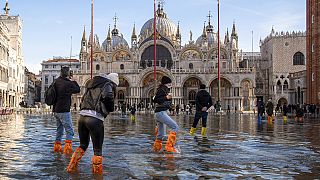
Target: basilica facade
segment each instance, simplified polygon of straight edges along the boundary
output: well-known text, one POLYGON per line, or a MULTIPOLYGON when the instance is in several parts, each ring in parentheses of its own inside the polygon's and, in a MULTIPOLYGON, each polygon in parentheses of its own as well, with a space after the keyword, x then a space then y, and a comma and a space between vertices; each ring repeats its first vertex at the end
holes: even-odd
MULTIPOLYGON (((239 64, 241 60, 238 44, 238 36, 235 23, 233 24, 231 33, 227 30, 224 37, 219 43, 217 33, 209 18, 208 24, 204 24, 202 33, 197 39, 193 39, 193 35, 190 30, 190 35, 189 42, 182 46, 180 25, 172 22, 168 17, 163 8, 159 5, 156 13, 157 17, 156 49, 157 53, 156 69, 157 83, 164 75, 171 78, 173 83, 172 91, 174 104, 195 104, 195 96, 201 83, 206 85, 207 89, 211 95, 214 102, 218 101, 218 42, 221 46, 220 60, 221 58, 221 101, 222 109, 226 109, 228 105, 234 109, 245 111, 252 110, 256 105, 254 92, 255 84, 255 68, 241 68, 239 64)), ((137 36, 135 24, 133 27, 130 46, 118 28, 116 21, 112 29, 109 27, 107 38, 100 43, 99 38, 96 34, 93 40, 89 38, 84 30, 81 42, 81 48, 79 57, 80 61, 80 70, 74 73, 81 87, 81 93, 73 97, 73 101, 80 105, 81 96, 86 92, 84 87, 86 83, 90 78, 90 70, 91 66, 90 57, 90 50, 93 45, 93 72, 95 76, 101 73, 108 73, 115 72, 119 74, 120 79, 120 83, 117 88, 116 97, 117 103, 125 102, 131 104, 137 103, 149 104, 153 95, 155 86, 154 79, 154 19, 152 18, 142 26, 137 36)))

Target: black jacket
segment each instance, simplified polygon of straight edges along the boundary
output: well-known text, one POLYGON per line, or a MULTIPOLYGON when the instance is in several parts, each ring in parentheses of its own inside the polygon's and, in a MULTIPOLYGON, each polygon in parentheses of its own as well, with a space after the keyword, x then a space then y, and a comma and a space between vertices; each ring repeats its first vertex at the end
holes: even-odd
POLYGON ((80 107, 81 110, 94 110, 99 113, 105 117, 107 116, 109 112, 113 112, 114 110, 114 94, 116 86, 116 85, 109 80, 105 78, 98 76, 96 76, 92 78, 94 79, 89 80, 85 86, 86 87, 86 91, 82 98, 81 104, 80 107), (100 101, 99 99, 100 96, 100 101))
POLYGON ((196 111, 201 111, 203 107, 207 107, 207 109, 211 107, 213 105, 211 96, 210 95, 206 90, 202 89, 197 93, 195 102, 196 104, 196 111))
POLYGON ((168 87, 162 84, 160 84, 158 88, 155 96, 153 100, 156 104, 155 112, 165 111, 171 108, 172 99, 167 99, 166 97, 170 91, 168 87))
POLYGON ((60 77, 56 79, 55 84, 55 85, 57 96, 56 102, 53 106, 53 112, 59 113, 70 112, 71 102, 71 95, 74 94, 78 93, 80 92, 80 88, 77 82, 75 81, 71 81, 70 79, 66 78, 60 76, 60 77))

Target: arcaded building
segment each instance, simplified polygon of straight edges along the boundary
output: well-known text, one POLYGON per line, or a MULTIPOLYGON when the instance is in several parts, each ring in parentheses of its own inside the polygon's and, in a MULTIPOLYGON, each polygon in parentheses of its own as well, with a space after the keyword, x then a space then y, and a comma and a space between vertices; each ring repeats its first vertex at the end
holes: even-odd
POLYGON ((306 101, 306 89, 307 89, 305 76, 306 66, 306 32, 277 32, 272 28, 271 34, 263 40, 260 41, 260 46, 261 58, 257 66, 256 87, 256 93, 257 97, 265 101, 269 98, 271 98, 275 104, 304 104, 306 101))
MULTIPOLYGON (((254 93, 255 83, 255 68, 240 68, 239 63, 240 59, 238 43, 239 38, 237 32, 235 23, 233 23, 230 34, 228 30, 226 30, 225 36, 218 42, 217 29, 213 26, 210 15, 207 23, 202 27, 202 33, 195 40, 191 31, 189 41, 182 46, 181 37, 182 28, 171 21, 163 8, 159 4, 157 14, 157 60, 156 64, 157 72, 157 81, 160 82, 161 77, 165 75, 171 78, 173 82, 173 104, 191 104, 195 103, 195 96, 199 88, 200 83, 205 84, 215 103, 218 99, 218 43, 222 44, 221 45, 221 93, 222 109, 225 109, 228 105, 239 110, 252 110, 255 106, 255 97, 254 93)), ((90 78, 90 49, 92 45, 94 50, 93 70, 94 74, 115 72, 120 74, 120 84, 117 90, 117 103, 126 102, 130 104, 137 103, 149 104, 154 91, 154 41, 153 18, 150 18, 141 28, 138 35, 134 24, 133 27, 130 45, 123 36, 115 21, 113 28, 109 28, 106 39, 100 42, 97 35, 94 36, 94 42, 90 39, 84 30, 81 42, 80 61, 80 71, 75 74, 81 87, 81 94, 75 97, 74 101, 80 102, 81 97, 85 91, 84 85, 90 78)))

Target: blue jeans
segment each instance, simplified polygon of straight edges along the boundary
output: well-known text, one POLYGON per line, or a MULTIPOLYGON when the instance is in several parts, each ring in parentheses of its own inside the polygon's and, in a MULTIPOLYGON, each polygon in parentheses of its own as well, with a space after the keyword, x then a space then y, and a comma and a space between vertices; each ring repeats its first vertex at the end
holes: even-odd
POLYGON ((197 110, 195 116, 194 121, 192 127, 195 128, 196 128, 197 125, 200 119, 202 119, 202 127, 206 127, 208 112, 198 111, 197 110))
POLYGON ((155 113, 156 121, 157 119, 158 129, 158 134, 157 139, 162 139, 165 134, 165 129, 164 125, 166 125, 170 128, 175 132, 177 133, 179 128, 176 122, 168 115, 166 111, 163 111, 155 113))
POLYGON ((65 128, 66 134, 66 140, 72 140, 74 135, 73 125, 72 124, 71 114, 70 112, 67 112, 63 113, 54 113, 54 117, 56 118, 57 123, 56 140, 61 142, 64 131, 65 128))

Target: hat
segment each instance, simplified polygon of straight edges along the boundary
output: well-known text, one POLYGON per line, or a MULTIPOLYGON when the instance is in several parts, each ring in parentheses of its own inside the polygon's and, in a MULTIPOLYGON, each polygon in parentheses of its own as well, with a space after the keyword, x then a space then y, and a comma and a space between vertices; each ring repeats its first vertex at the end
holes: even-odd
POLYGON ((108 75, 105 73, 100 73, 99 76, 105 78, 109 79, 108 78, 108 75))
POLYGON ((161 80, 161 84, 167 84, 172 83, 171 79, 169 77, 165 76, 163 76, 161 80))
POLYGON ((60 75, 63 77, 68 77, 70 74, 70 68, 67 66, 62 66, 61 68, 60 75))
POLYGON ((107 78, 113 82, 118 86, 119 84, 119 77, 117 73, 111 73, 107 75, 107 78))
POLYGON ((205 84, 200 84, 200 89, 205 89, 206 88, 205 84))

